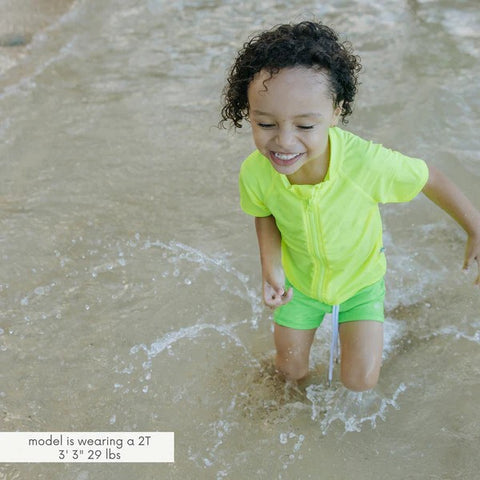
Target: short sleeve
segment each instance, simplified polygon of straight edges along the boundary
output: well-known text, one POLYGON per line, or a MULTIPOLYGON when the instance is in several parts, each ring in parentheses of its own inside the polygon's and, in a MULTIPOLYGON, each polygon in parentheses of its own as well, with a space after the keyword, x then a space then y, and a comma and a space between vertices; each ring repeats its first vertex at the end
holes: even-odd
POLYGON ((255 169, 255 160, 252 155, 244 161, 240 170, 239 181, 240 201, 240 205, 243 211, 250 215, 258 217, 265 217, 271 215, 271 212, 265 204, 264 197, 265 188, 262 185, 262 177, 260 169, 255 169))
POLYGON ((428 167, 424 161, 420 159, 406 156, 396 151, 384 147, 380 145, 371 144, 371 150, 369 153, 372 168, 369 180, 371 192, 376 201, 380 203, 394 203, 411 201, 424 187, 428 179, 429 174, 428 167))
POLYGON ((388 197, 387 201, 392 202, 406 202, 412 200, 415 196, 419 194, 425 185, 428 179, 429 173, 428 167, 424 161, 420 159, 407 157, 396 152, 398 157, 396 164, 397 168, 388 193, 388 197))

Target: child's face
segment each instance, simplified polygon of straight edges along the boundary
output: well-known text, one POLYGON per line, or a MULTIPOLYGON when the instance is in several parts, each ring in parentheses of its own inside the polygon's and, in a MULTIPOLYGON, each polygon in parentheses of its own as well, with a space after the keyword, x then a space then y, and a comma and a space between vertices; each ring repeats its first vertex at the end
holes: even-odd
POLYGON ((316 183, 322 181, 328 169, 329 156, 328 129, 337 124, 341 111, 341 105, 335 108, 328 84, 328 80, 325 74, 305 67, 285 68, 271 78, 268 72, 262 71, 254 77, 248 88, 249 114, 255 144, 259 151, 269 159, 275 170, 288 176, 292 183, 316 183))

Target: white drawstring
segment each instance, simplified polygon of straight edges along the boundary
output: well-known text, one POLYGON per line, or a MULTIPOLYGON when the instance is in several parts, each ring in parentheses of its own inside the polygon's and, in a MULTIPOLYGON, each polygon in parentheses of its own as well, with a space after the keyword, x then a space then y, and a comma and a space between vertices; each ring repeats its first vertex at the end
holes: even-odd
POLYGON ((328 378, 328 384, 330 387, 332 380, 333 376, 334 360, 338 361, 339 353, 339 344, 338 340, 339 330, 338 322, 339 314, 339 305, 334 305, 332 309, 332 313, 331 317, 332 321, 332 335, 330 352, 330 356, 328 378))

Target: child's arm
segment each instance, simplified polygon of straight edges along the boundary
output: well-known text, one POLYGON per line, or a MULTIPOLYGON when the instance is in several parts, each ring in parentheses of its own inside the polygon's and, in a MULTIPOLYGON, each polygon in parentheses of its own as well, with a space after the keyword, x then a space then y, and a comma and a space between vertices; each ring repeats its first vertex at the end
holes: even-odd
POLYGON ((273 216, 266 217, 255 217, 255 225, 259 246, 262 271, 263 294, 265 304, 273 308, 278 307, 289 302, 292 297, 294 291, 290 288, 287 293, 285 290, 285 276, 281 261, 281 236, 273 216))
POLYGON ((468 269, 472 262, 476 261, 479 269, 475 284, 480 286, 480 214, 472 204, 447 176, 435 168, 429 165, 429 178, 423 190, 425 195, 450 215, 467 233, 468 237, 463 268, 468 269))

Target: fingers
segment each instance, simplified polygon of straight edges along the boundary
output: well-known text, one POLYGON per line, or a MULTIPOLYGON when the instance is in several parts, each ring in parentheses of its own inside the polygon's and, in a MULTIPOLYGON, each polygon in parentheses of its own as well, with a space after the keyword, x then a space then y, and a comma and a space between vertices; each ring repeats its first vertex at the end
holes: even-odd
POLYGON ((284 288, 280 288, 276 290, 272 287, 266 283, 264 294, 264 301, 266 305, 272 308, 276 308, 281 306, 287 303, 292 299, 293 295, 293 289, 291 288, 286 292, 284 288))
POLYGON ((464 263, 463 266, 463 270, 468 271, 474 258, 473 257, 468 250, 465 253, 464 263))
POLYGON ((283 304, 285 304, 289 302, 293 297, 293 288, 291 287, 288 291, 284 293, 283 298, 283 304))
POLYGON ((478 256, 472 257, 466 256, 463 267, 463 271, 467 272, 474 261, 477 263, 477 276, 474 282, 475 285, 480 286, 480 257, 478 256))
POLYGON ((467 243, 465 251, 465 258, 463 268, 466 271, 468 271, 471 265, 475 262, 477 263, 477 276, 474 282, 475 285, 480 286, 480 239, 476 236, 468 236, 467 243))
POLYGON ((271 292, 266 292, 264 298, 265 304, 271 308, 275 308, 281 306, 283 302, 283 300, 285 293, 284 291, 279 292, 275 291, 271 292))

